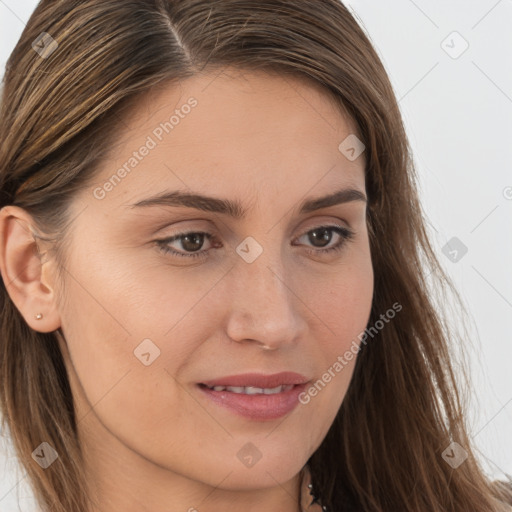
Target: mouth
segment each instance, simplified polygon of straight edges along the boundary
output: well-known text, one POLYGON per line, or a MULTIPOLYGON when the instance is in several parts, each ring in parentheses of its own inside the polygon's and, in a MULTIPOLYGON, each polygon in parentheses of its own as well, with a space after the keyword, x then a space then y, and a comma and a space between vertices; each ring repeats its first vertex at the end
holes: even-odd
POLYGON ((255 421, 266 421, 278 419, 292 412, 300 402, 298 398, 306 387, 307 383, 281 385, 270 388, 250 386, 236 386, 208 385, 204 383, 196 384, 203 398, 209 402, 233 414, 255 421))
POLYGON ((295 385, 282 385, 272 388, 264 388, 248 386, 244 387, 236 386, 209 386, 205 384, 199 384, 199 385, 218 392, 223 391, 227 391, 233 393, 251 395, 259 395, 263 394, 268 395, 272 395, 288 391, 294 388, 295 385))
MULTIPOLYGON (((249 373, 236 375, 226 376, 215 379, 202 382, 205 386, 212 388, 218 387, 231 388, 237 392, 235 388, 273 390, 281 386, 289 386, 307 383, 308 379, 299 373, 288 371, 283 372, 267 375, 259 373, 249 373)), ((249 391, 248 394, 255 394, 257 393, 249 391)))

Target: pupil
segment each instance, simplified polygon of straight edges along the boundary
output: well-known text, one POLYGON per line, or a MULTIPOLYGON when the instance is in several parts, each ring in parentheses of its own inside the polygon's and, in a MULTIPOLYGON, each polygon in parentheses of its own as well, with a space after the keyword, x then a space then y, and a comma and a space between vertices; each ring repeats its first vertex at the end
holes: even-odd
POLYGON ((202 235, 198 233, 194 233, 186 235, 182 239, 182 245, 185 250, 190 251, 194 251, 200 249, 202 245, 202 235), (188 243, 192 240, 194 241, 190 244, 188 243))
MULTIPOLYGON (((332 235, 331 231, 329 229, 325 228, 320 228, 311 232, 310 236, 310 240, 315 246, 315 242, 319 242, 318 241, 322 242, 322 241, 327 243, 323 244, 327 246, 331 239, 332 235), (323 236, 317 236, 317 233, 323 233, 323 236)), ((323 247, 323 245, 319 245, 319 247, 323 247)))

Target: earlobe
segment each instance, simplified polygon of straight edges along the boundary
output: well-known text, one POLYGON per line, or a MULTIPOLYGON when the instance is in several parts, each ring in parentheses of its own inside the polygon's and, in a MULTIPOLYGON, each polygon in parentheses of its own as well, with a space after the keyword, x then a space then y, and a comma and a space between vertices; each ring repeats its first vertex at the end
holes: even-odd
POLYGON ((54 261, 49 261, 46 256, 41 255, 35 235, 35 228, 32 217, 24 210, 18 207, 9 205, 0 210, 0 272, 10 298, 23 316, 28 325, 33 329, 40 332, 53 332, 60 326, 60 315, 56 306, 57 302, 53 284, 49 282, 46 276, 50 272, 43 272, 43 266, 53 265, 54 261))

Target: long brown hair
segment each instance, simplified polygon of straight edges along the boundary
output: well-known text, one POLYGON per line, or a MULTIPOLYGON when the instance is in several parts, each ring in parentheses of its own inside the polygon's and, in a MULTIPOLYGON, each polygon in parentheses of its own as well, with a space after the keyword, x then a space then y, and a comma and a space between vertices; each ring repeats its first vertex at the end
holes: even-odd
MULTIPOLYGON (((385 70, 367 36, 346 7, 339 0, 43 0, 38 4, 7 63, 1 100, 0 153, 0 206, 17 205, 32 215, 42 237, 54 243, 54 256, 64 264, 66 233, 71 221, 68 209, 75 193, 91 183, 99 163, 112 148, 121 118, 149 88, 232 66, 252 70, 265 70, 303 78, 320 85, 355 122, 366 149, 367 220, 375 279, 370 325, 375 325, 392 304, 399 303, 403 309, 361 349, 346 397, 324 441, 309 460, 313 485, 329 510, 490 512, 512 500, 512 493, 503 482, 491 482, 480 466, 466 428, 462 389, 467 383, 466 371, 455 374, 451 345, 456 337, 436 306, 432 282, 440 292, 455 291, 436 258, 427 234, 416 187, 416 174, 397 102, 385 70), (469 456, 456 470, 441 455, 455 440, 469 456), (44 32, 47 55, 41 55, 32 44, 44 32)), ((89 500, 70 387, 55 334, 32 331, 13 303, 2 280, 0 350, 1 410, 18 457, 26 470, 40 507, 55 512, 87 512, 89 500), (48 441, 60 456, 46 471, 34 463, 30 453, 43 441, 48 441)))

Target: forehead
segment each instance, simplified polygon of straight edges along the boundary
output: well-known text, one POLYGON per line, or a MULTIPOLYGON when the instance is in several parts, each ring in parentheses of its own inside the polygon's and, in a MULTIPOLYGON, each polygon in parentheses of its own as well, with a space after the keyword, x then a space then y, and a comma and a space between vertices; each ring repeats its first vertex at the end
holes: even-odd
POLYGON ((226 69, 222 72, 198 75, 183 81, 155 87, 139 99, 120 121, 118 136, 109 156, 97 172, 95 184, 107 190, 101 205, 120 206, 144 197, 148 193, 166 189, 191 189, 201 193, 257 197, 272 197, 271 191, 281 190, 299 198, 315 185, 318 192, 327 192, 335 185, 364 184, 364 155, 351 162, 337 148, 346 137, 357 132, 357 128, 322 87, 305 79, 271 73, 226 69))

